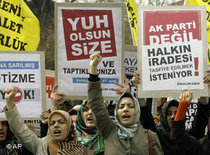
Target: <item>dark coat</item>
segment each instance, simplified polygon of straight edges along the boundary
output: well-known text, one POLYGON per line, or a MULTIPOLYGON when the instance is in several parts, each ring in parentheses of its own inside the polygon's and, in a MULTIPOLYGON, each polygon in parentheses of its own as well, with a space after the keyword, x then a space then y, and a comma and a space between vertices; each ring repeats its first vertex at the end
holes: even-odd
POLYGON ((174 100, 173 100, 164 104, 161 110, 160 119, 159 125, 157 129, 157 132, 161 145, 164 152, 164 155, 185 155, 185 153, 180 150, 174 142, 175 141, 170 140, 170 128, 168 124, 166 116, 168 107, 173 104, 176 104, 178 107, 178 101, 174 100))
MULTIPOLYGON (((100 81, 93 82, 89 80, 88 83, 88 103, 90 107, 96 118, 96 123, 98 128, 104 139, 104 143, 105 149, 104 151, 105 155, 123 155, 127 154, 134 155, 149 155, 149 144, 148 133, 145 129, 138 127, 135 134, 133 139, 131 141, 127 139, 119 139, 118 134, 118 126, 109 118, 109 114, 105 107, 103 98, 102 94, 101 83, 100 81)), ((151 135, 153 150, 155 155, 161 155, 163 154, 157 134, 151 131, 151 135)))
MULTIPOLYGON (((182 121, 172 121, 171 135, 171 139, 174 140, 177 145, 180 149, 181 150, 187 154, 194 155, 210 155, 210 140, 208 136, 204 136, 203 138, 199 139, 199 140, 192 136, 188 135, 185 131, 185 120, 180 120, 182 121)), ((210 121, 209 122, 210 124, 210 121)))
POLYGON ((185 130, 185 120, 176 121, 172 121, 172 126, 170 136, 171 138, 181 150, 187 154, 194 155, 210 155, 210 104, 204 105, 199 103, 198 106, 197 113, 193 122, 193 125, 191 130, 187 133, 185 130), (208 135, 206 136, 204 136, 205 130, 205 128, 208 124, 208 135))

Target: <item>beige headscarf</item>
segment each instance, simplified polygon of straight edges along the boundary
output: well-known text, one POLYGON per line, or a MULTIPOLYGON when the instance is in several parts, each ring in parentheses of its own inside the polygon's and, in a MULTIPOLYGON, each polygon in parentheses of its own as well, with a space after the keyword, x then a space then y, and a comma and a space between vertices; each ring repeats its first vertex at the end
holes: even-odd
POLYGON ((68 129, 67 127, 66 131, 67 130, 69 134, 64 141, 55 141, 55 140, 51 134, 49 130, 48 129, 48 133, 47 137, 49 149, 50 155, 58 155, 56 154, 63 155, 75 155, 75 154, 79 155, 83 155, 85 151, 85 147, 79 142, 77 141, 76 132, 75 132, 71 117, 70 116, 67 112, 61 110, 58 110, 54 111, 49 115, 48 126, 50 126, 50 122, 54 114, 58 114, 62 116, 66 121, 68 129))

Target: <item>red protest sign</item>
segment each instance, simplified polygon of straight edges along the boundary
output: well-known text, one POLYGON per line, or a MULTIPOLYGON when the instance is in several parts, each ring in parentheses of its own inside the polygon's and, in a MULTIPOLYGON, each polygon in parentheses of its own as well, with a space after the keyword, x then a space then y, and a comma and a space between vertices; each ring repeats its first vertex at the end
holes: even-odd
POLYGON ((55 82, 55 77, 47 76, 46 77, 46 93, 48 98, 50 98, 50 97, 52 90, 53 87, 55 82))
POLYGON ((104 57, 109 57, 116 56, 117 54, 116 50, 115 37, 113 23, 112 11, 110 10, 83 10, 73 9, 71 10, 62 10, 63 24, 66 49, 67 60, 69 60, 89 59, 89 56, 93 53, 98 53, 102 55, 104 57))
POLYGON ((194 40, 201 40, 201 22, 200 15, 201 17, 201 12, 196 10, 188 11, 190 10, 184 11, 172 11, 168 10, 170 11, 158 11, 154 13, 154 11, 146 11, 144 14, 144 31, 143 29, 144 37, 144 45, 159 44, 169 43, 180 42, 188 42, 194 40))

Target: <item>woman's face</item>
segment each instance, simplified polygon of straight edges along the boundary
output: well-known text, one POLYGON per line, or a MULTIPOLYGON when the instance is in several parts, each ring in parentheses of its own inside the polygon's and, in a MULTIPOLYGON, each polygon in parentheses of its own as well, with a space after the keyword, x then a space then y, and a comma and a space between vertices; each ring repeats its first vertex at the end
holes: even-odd
POLYGON ((97 127, 96 126, 95 122, 95 118, 94 114, 93 114, 91 109, 86 105, 85 104, 82 116, 84 122, 86 126, 86 127, 91 128, 97 127))
POLYGON ((57 113, 53 115, 50 121, 50 125, 49 130, 53 138, 57 141, 62 141, 66 139, 69 133, 68 129, 68 127, 69 129, 68 124, 65 118, 59 114, 57 114, 57 113))
POLYGON ((135 109, 135 105, 133 99, 129 97, 123 97, 120 102, 118 106, 118 110, 117 111, 119 119, 122 125, 127 125, 131 124, 134 118, 135 109))
POLYGON ((169 106, 166 113, 166 117, 169 127, 171 127, 171 123, 170 122, 175 118, 178 107, 176 106, 169 106))
POLYGON ((0 141, 4 141, 6 138, 8 129, 8 125, 7 125, 6 121, 0 121, 0 141))

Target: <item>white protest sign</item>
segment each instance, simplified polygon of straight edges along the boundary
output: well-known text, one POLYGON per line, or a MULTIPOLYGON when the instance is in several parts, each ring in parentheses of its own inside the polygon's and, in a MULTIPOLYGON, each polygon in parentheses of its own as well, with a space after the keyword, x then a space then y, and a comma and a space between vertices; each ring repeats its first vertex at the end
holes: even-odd
POLYGON ((31 120, 24 120, 24 123, 27 125, 32 125, 33 126, 32 130, 39 138, 41 136, 41 132, 40 134, 41 130, 40 132, 41 128, 40 126, 41 120, 35 120, 29 119, 31 120))
POLYGON ((204 72, 207 68, 206 55, 207 57, 206 40, 206 24, 202 24, 205 20, 205 7, 192 6, 188 7, 178 6, 180 7, 170 7, 166 8, 160 7, 155 7, 151 8, 147 7, 142 7, 139 17, 139 21, 140 25, 138 37, 140 37, 140 43, 138 49, 138 54, 141 59, 138 67, 142 77, 142 84, 139 88, 139 95, 150 97, 175 96, 179 96, 181 90, 194 90, 193 94, 197 96, 201 95, 206 97, 208 94, 207 85, 203 85, 203 80, 204 72))
POLYGON ((45 84, 44 73, 43 69, 45 68, 44 59, 44 52, 0 52, 0 118, 2 119, 6 118, 3 109, 6 103, 5 102, 5 91, 4 93, 5 88, 13 86, 18 88, 18 92, 14 99, 14 101, 20 113, 24 119, 39 118, 42 110, 46 108, 45 103, 45 84))
POLYGON ((125 47, 124 56, 124 64, 125 74, 128 80, 130 86, 131 92, 133 95, 136 94, 136 88, 131 81, 132 77, 133 77, 134 73, 137 69, 137 47, 135 46, 130 45, 126 45, 125 47))
POLYGON ((67 96, 67 98, 75 99, 82 98, 86 98, 87 94, 87 85, 89 74, 89 58, 92 53, 99 53, 103 58, 98 67, 98 72, 101 79, 103 94, 104 97, 115 98, 119 97, 112 89, 117 87, 114 82, 122 82, 123 60, 123 54, 122 56, 123 47, 123 4, 97 4, 83 4, 57 3, 55 11, 56 11, 56 48, 56 81, 58 85, 58 92, 64 92, 67 96))
POLYGON ((132 77, 134 73, 137 69, 137 47, 135 46, 126 45, 125 48, 124 56, 124 60, 125 72, 126 76, 130 76, 132 77))

